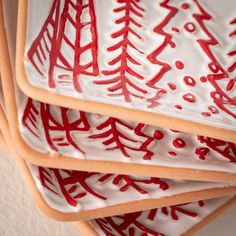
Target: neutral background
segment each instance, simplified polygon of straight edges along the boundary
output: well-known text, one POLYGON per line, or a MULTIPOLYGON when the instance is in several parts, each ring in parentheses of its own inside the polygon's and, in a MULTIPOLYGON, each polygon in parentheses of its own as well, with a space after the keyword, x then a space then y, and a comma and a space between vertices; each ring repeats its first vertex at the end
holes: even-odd
MULTIPOLYGON (((1 149, 0 151, 0 188, 1 192, 0 197, 0 235, 3 236, 72 236, 85 236, 78 231, 71 223, 67 223, 57 222, 47 217, 39 210, 25 186, 19 172, 14 163, 1 149)), ((236 207, 229 210, 212 223, 199 232, 196 236, 232 236, 236 235, 236 207)))

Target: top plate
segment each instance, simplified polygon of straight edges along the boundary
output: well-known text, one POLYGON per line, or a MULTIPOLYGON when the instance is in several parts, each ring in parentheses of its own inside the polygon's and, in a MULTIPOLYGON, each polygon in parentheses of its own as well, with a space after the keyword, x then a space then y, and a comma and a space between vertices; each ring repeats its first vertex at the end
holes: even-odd
POLYGON ((211 0, 204 1, 198 0, 187 1, 130 0, 126 1, 84 0, 77 1, 65 0, 61 1, 57 0, 42 1, 32 0, 21 0, 18 36, 18 60, 22 62, 18 65, 17 76, 20 87, 29 96, 41 101, 130 120, 200 134, 231 141, 236 141, 236 102, 235 98, 236 52, 236 31, 236 2, 232 0, 226 2, 211 0))

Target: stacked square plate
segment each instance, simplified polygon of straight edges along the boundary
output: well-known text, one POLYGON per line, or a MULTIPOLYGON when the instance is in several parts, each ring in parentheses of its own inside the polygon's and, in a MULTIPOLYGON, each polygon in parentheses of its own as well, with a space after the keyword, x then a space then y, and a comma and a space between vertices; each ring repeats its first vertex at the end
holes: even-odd
POLYGON ((7 150, 20 169, 27 185, 40 208, 48 215, 58 220, 74 221, 84 235, 122 236, 157 235, 173 236, 191 235, 230 206, 236 202, 236 134, 236 1, 200 0, 70 0, 0 0, 0 72, 1 78, 0 95, 1 107, 0 111, 1 147, 7 150))

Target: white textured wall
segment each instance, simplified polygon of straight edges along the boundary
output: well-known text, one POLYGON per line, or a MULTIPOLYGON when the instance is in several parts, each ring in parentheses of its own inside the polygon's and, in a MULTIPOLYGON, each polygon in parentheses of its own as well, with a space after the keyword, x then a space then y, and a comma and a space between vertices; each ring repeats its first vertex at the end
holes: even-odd
MULTIPOLYGON (((72 224, 57 222, 44 215, 38 208, 24 185, 20 174, 12 160, 10 160, 4 152, 0 150, 0 226, 0 236, 82 236, 76 228, 72 224)), ((236 235, 236 207, 231 209, 207 227, 197 234, 199 236, 231 236, 236 235)))

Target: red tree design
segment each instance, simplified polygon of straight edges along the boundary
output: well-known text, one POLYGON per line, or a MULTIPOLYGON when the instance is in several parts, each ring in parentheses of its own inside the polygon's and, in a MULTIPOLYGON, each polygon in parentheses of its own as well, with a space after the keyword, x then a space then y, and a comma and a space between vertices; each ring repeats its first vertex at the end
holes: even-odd
POLYGON ((78 199, 82 198, 88 194, 90 194, 95 197, 105 200, 107 199, 99 194, 98 194, 88 185, 86 181, 91 177, 95 175, 97 175, 97 173, 90 172, 74 171, 54 169, 48 169, 40 167, 38 168, 40 180, 43 187, 44 187, 50 191, 58 195, 61 194, 65 199, 69 205, 74 206, 74 207, 78 205, 78 199), (78 188, 83 190, 82 191, 78 193, 78 188), (52 180, 54 175, 56 181, 52 180), (56 189, 56 185, 59 186, 59 190, 58 187, 56 189), (79 188, 78 186, 79 183, 79 188))
POLYGON ((128 231, 128 235, 135 236, 137 232, 138 233, 144 236, 150 235, 157 236, 164 236, 164 234, 158 232, 151 229, 143 223, 140 223, 138 219, 142 214, 142 212, 135 212, 137 213, 132 213, 124 215, 112 217, 107 217, 103 219, 99 219, 95 220, 95 221, 101 229, 102 229, 106 236, 116 236, 114 235, 126 236, 126 230, 128 231), (123 223, 117 223, 117 221, 120 222, 120 221, 123 223))
POLYGON ((40 76, 45 76, 48 80, 48 84, 50 88, 56 88, 55 81, 57 76, 60 83, 63 84, 67 84, 73 82, 74 88, 79 92, 81 92, 81 87, 79 81, 80 75, 89 75, 94 76, 98 75, 97 48, 98 50, 97 40, 96 19, 94 9, 93 0, 75 0, 77 1, 67 0, 63 1, 64 6, 62 12, 60 12, 61 4, 62 0, 54 0, 49 14, 40 32, 32 44, 27 54, 30 61, 40 76), (69 60, 62 50, 62 45, 73 52, 73 59, 69 60), (74 40, 69 38, 65 32, 68 26, 75 31, 75 36, 74 40), (81 61, 83 55, 88 52, 91 53, 91 60, 85 63, 81 61), (82 14, 85 9, 88 9, 89 15, 89 21, 84 20, 82 14), (91 40, 84 45, 81 44, 81 38, 85 36, 91 40), (83 35, 85 27, 89 27, 90 31, 89 35, 83 35), (56 74, 56 69, 60 69, 60 75, 56 74))
POLYGON ((57 107, 61 120, 57 120, 51 113, 50 109, 54 107, 43 103, 35 102, 31 99, 29 99, 25 108, 24 113, 22 119, 22 123, 31 133, 39 138, 42 138, 42 134, 40 135, 38 120, 41 120, 47 142, 52 151, 58 151, 57 146, 72 146, 77 150, 83 152, 78 145, 78 140, 75 141, 73 137, 72 132, 78 131, 83 132, 90 130, 90 126, 87 120, 85 113, 78 111, 79 118, 72 122, 69 120, 69 116, 68 114, 70 110, 66 108, 57 107), (54 135, 50 134, 59 131, 64 132, 54 135))
MULTIPOLYGON (((168 184, 164 180, 154 177, 150 177, 139 179, 131 176, 123 175, 104 174, 92 172, 76 171, 57 169, 50 168, 38 167, 39 178, 42 186, 54 194, 63 196, 68 204, 72 206, 77 206, 78 202, 78 199, 85 197, 88 193, 93 197, 99 198, 103 200, 107 200, 106 196, 100 194, 95 191, 95 186, 87 183, 91 177, 96 177, 92 179, 96 185, 97 181, 104 185, 108 182, 118 187, 114 190, 114 197, 116 197, 117 191, 124 192, 128 191, 132 188, 141 194, 146 194, 149 192, 145 189, 146 185, 149 189, 151 184, 153 186, 159 185, 159 189, 164 191, 169 188, 168 184)), ((154 190, 154 187, 150 189, 154 190)))
POLYGON ((111 178, 113 179, 112 183, 117 186, 118 186, 122 184, 124 185, 118 189, 122 192, 124 192, 131 188, 135 189, 137 191, 142 194, 147 194, 148 192, 140 186, 138 185, 143 184, 151 185, 149 184, 159 185, 160 189, 165 190, 167 190, 169 187, 167 183, 160 179, 155 177, 151 177, 150 179, 136 179, 133 177, 125 175, 117 175, 107 174, 98 179, 101 182, 103 182, 111 178))
MULTIPOLYGON (((131 213, 129 214, 111 217, 102 218, 100 219, 96 219, 95 222, 99 228, 103 231, 106 236, 116 236, 114 235, 126 236, 127 234, 132 236, 139 235, 145 236, 149 235, 158 236, 165 236, 164 232, 157 232, 158 224, 158 220, 157 211, 160 210, 163 214, 168 216, 170 211, 170 216, 172 220, 179 220, 179 214, 187 216, 193 218, 198 216, 198 213, 183 207, 193 203, 188 203, 174 206, 172 206, 158 209, 154 209, 149 211, 131 213), (156 230, 152 230, 148 224, 147 225, 148 221, 154 221, 156 230), (147 219, 144 220, 140 217, 147 214, 147 219)), ((197 203, 199 207, 203 207, 205 202, 200 201, 197 203)))
POLYGON ((147 147, 153 140, 154 139, 150 137, 144 134, 143 134, 141 130, 143 125, 141 124, 134 128, 118 119, 109 117, 105 122, 104 122, 96 127, 99 130, 106 130, 103 132, 98 134, 92 135, 88 138, 95 139, 107 139, 102 143, 107 146, 114 145, 111 147, 106 148, 106 150, 120 150, 123 154, 124 156, 129 157, 131 157, 127 150, 144 152, 145 153, 143 158, 146 159, 150 159, 153 154, 147 147), (133 138, 129 137, 119 130, 119 125, 126 129, 128 131, 134 132, 134 135, 145 138, 145 142, 143 143, 138 147, 133 147, 128 144, 125 144, 124 141, 128 141, 133 143, 137 143, 138 141, 133 138))
POLYGON ((213 72, 207 76, 208 81, 209 81, 215 90, 215 91, 211 92, 211 96, 215 104, 222 110, 236 119, 236 115, 232 108, 236 106, 236 99, 235 97, 231 97, 224 91, 218 81, 222 81, 223 79, 227 79, 229 76, 228 72, 222 67, 211 50, 211 46, 216 46, 220 43, 217 40, 209 30, 205 24, 204 21, 208 21, 212 20, 212 16, 208 13, 206 11, 200 4, 198 0, 194 0, 194 1, 200 12, 200 14, 193 14, 193 16, 198 23, 203 32, 207 35, 208 39, 198 39, 197 41, 203 51, 211 61, 208 65, 209 69, 213 72))
POLYGON ((107 49, 108 52, 112 52, 121 49, 121 53, 116 57, 109 62, 110 67, 116 66, 116 68, 109 70, 104 70, 102 73, 107 76, 111 77, 113 78, 94 82, 97 84, 103 85, 112 84, 112 86, 108 88, 109 96, 123 96, 126 102, 130 102, 132 97, 137 97, 141 98, 148 92, 137 84, 137 80, 143 80, 144 78, 140 73, 131 68, 128 64, 133 64, 136 68, 141 64, 129 54, 128 50, 133 50, 137 53, 142 54, 144 53, 132 42, 132 36, 136 37, 139 40, 143 39, 138 31, 142 26, 137 19, 142 20, 143 16, 144 9, 140 5, 140 0, 116 0, 121 6, 115 9, 114 8, 114 12, 119 14, 123 13, 125 14, 114 22, 118 25, 123 25, 121 29, 111 35, 111 38, 114 39, 120 38, 119 42, 113 45, 107 49))

